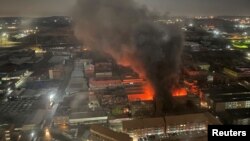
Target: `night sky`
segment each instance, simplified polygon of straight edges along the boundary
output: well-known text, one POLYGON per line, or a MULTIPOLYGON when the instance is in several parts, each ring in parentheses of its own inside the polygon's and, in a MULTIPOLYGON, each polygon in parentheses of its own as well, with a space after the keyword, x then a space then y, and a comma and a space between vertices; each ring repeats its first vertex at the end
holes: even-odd
MULTIPOLYGON (((151 10, 155 10, 163 13, 168 12, 172 15, 186 15, 190 16, 199 15, 250 15, 250 0, 135 0, 142 4, 146 4, 151 10)), ((68 15, 73 8, 76 0, 0 0, 0 16, 45 16, 64 15, 68 15)))

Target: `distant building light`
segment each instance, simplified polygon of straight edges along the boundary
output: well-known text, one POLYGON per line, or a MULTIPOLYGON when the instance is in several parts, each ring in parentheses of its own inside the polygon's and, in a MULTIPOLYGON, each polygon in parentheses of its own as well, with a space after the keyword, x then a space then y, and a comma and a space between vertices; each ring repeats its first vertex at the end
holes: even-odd
POLYGON ((187 26, 192 27, 193 27, 193 23, 191 23, 187 26))
POLYGON ((4 32, 3 34, 2 32, 2 37, 6 37, 8 34, 4 32))
POLYGON ((1 38, 5 40, 8 39, 9 36, 10 35, 4 32, 3 34, 2 32, 2 37, 1 38))
POLYGON ((30 134, 32 138, 33 138, 35 134, 34 132, 34 131, 30 133, 32 134, 30 134))
POLYGON ((182 29, 181 27, 182 30, 187 31, 187 29, 183 27, 182 29))
POLYGON ((247 56, 250 57, 250 53, 247 53, 247 56))
POLYGON ((246 26, 241 24, 237 26, 242 29, 245 28, 246 28, 246 26))
POLYGON ((219 35, 220 33, 220 31, 216 30, 213 31, 214 35, 219 35))
POLYGON ((231 49, 231 45, 227 45, 226 47, 227 49, 231 49))
POLYGON ((46 128, 45 132, 45 136, 48 137, 50 137, 50 133, 48 128, 46 128))
POLYGON ((16 29, 16 27, 14 26, 9 26, 6 28, 11 29, 16 29))
POLYGON ((50 101, 52 101, 54 97, 53 93, 52 95, 49 96, 50 101))

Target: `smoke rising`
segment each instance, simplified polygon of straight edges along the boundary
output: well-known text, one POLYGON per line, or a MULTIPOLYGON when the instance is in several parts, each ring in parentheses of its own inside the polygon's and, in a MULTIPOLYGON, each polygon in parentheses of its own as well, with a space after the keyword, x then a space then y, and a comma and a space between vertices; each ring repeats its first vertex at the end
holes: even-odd
POLYGON ((155 100, 159 100, 163 103, 158 110, 166 111, 172 107, 171 93, 172 87, 176 84, 178 68, 179 67, 180 57, 182 50, 182 35, 177 27, 173 26, 164 25, 153 21, 154 14, 150 13, 146 8, 140 7, 132 0, 78 0, 74 12, 75 30, 75 34, 78 39, 83 42, 84 45, 92 48, 92 49, 110 54, 117 62, 119 64, 131 67, 143 77, 149 80, 154 88, 155 92, 155 100))

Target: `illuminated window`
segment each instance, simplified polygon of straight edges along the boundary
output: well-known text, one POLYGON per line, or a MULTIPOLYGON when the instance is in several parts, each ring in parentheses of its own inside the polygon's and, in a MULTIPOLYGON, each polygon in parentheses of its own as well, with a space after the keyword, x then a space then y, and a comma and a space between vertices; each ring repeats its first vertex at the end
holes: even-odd
POLYGON ((245 108, 249 108, 250 106, 250 101, 246 101, 245 104, 245 108))

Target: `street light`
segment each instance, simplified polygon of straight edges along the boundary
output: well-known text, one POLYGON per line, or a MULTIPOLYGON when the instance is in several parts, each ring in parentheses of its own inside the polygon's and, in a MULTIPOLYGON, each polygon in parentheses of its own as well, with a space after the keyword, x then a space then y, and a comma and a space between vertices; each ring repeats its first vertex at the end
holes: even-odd
POLYGON ((250 57, 250 53, 247 53, 247 56, 250 57))
POLYGON ((33 130, 30 135, 31 135, 31 138, 33 138, 35 134, 35 132, 33 130))
POLYGON ((45 129, 45 134, 46 138, 50 138, 50 136, 51 138, 50 133, 48 128, 45 129))
POLYGON ((8 34, 4 32, 3 34, 2 32, 2 37, 4 37, 8 35, 8 34))
POLYGON ((249 34, 247 32, 243 32, 242 34, 243 36, 247 36, 249 34))
POLYGON ((3 33, 2 34, 2 39, 6 39, 4 40, 8 39, 9 35, 9 34, 5 32, 3 33))
POLYGON ((51 94, 49 97, 50 101, 53 101, 54 97, 54 94, 51 94))
POLYGON ((190 24, 187 26, 192 27, 194 26, 193 23, 188 23, 190 24))
POLYGON ((1 39, 1 43, 2 45, 4 40, 5 41, 8 39, 9 35, 5 32, 3 33, 2 34, 0 38, 1 39))
POLYGON ((215 30, 212 32, 216 35, 219 35, 221 33, 217 30, 215 30))
POLYGON ((52 107, 54 103, 55 94, 53 93, 52 92, 49 96, 49 106, 52 107))

